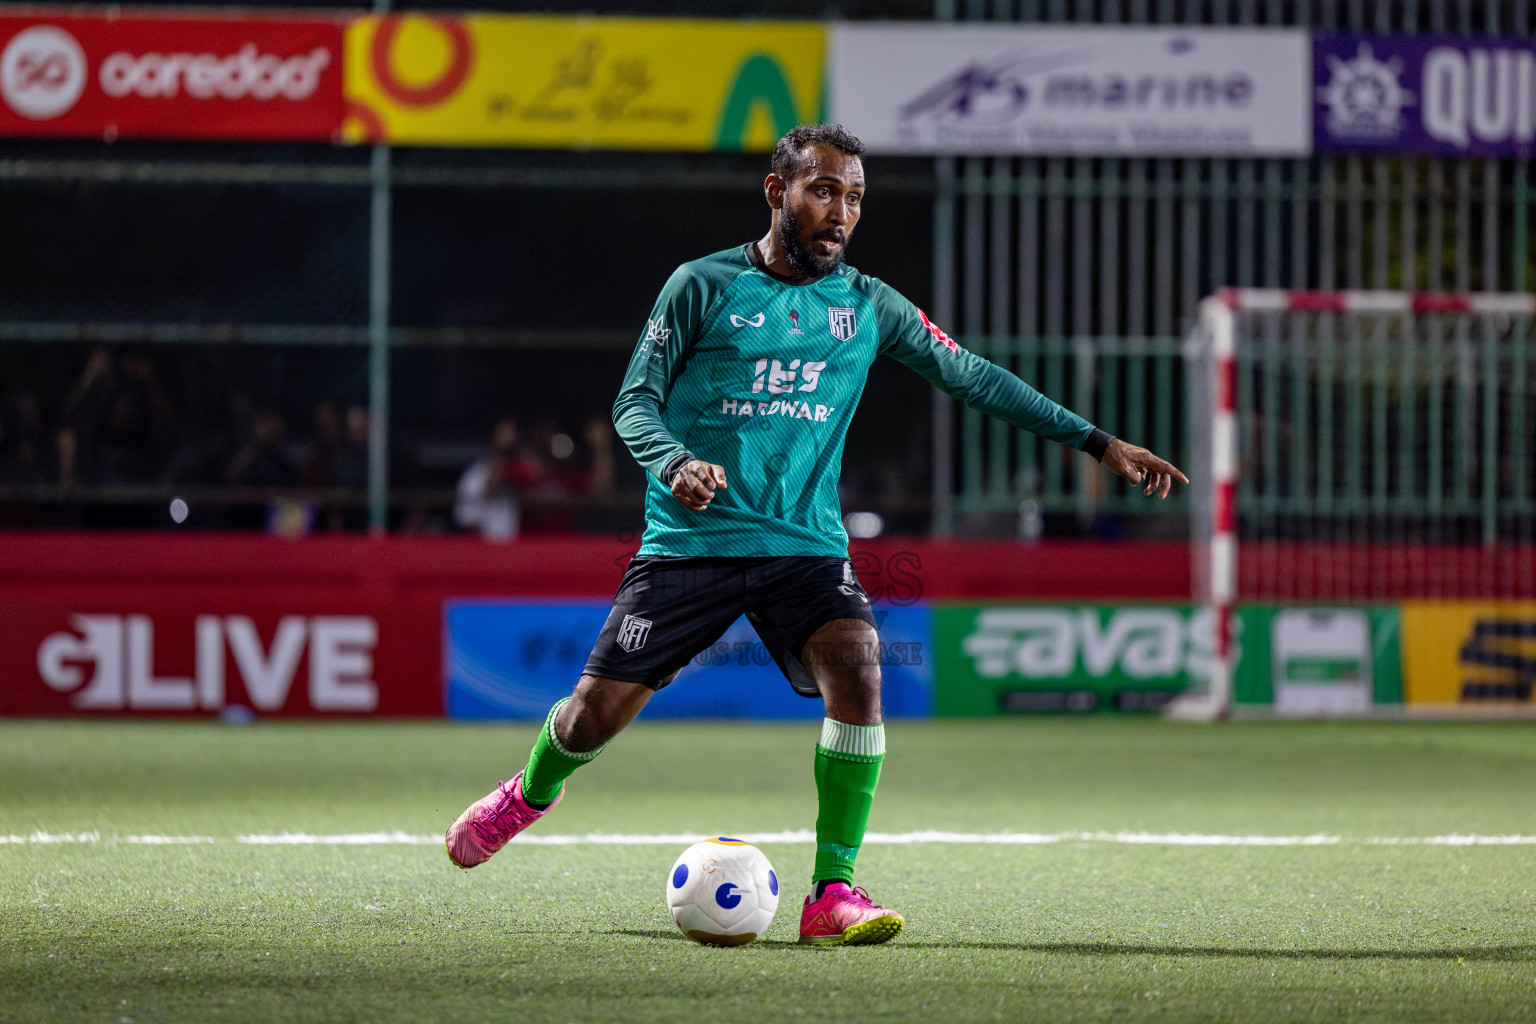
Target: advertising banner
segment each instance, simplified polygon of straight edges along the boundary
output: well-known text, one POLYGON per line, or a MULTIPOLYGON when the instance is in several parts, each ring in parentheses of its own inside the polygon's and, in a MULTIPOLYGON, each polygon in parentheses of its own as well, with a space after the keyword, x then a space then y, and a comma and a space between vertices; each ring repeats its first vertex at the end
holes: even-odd
POLYGON ((1536 40, 1521 38, 1481 39, 1435 36, 1321 35, 1313 37, 1315 142, 1319 151, 1431 154, 1445 156, 1528 156, 1536 140, 1536 40))
POLYGON ((1272 705, 1276 714, 1306 716, 1367 713, 1376 705, 1401 703, 1403 696, 1400 617, 1396 606, 1372 606, 1345 608, 1296 608, 1244 606, 1235 609, 1241 650, 1234 672, 1234 700, 1240 704, 1272 705))
POLYGON ((260 715, 441 715, 433 638, 399 610, 381 604, 307 599, 297 596, 287 601, 220 599, 193 601, 150 597, 130 600, 0 602, 6 625, 0 656, 0 715, 127 714, 216 714, 239 708, 260 715))
POLYGON ((940 716, 978 716, 1020 712, 1157 711, 1193 681, 1209 679, 1212 635, 1210 613, 1185 607, 1015 605, 1011 606, 942 606, 934 610, 935 658, 938 683, 934 712, 940 716))
POLYGON ((829 94, 830 117, 848 126, 876 153, 1302 156, 1310 153, 1308 36, 1301 30, 1184 28, 1070 27, 1027 25, 841 24, 832 29, 829 94))
POLYGON ((1402 616, 1405 698, 1409 705, 1456 705, 1493 710, 1514 705, 1530 707, 1536 682, 1536 602, 1410 602, 1403 603, 1402 616))
POLYGON ((487 14, 455 17, 393 16, 360 18, 347 32, 348 137, 360 141, 382 140, 401 144, 655 150, 766 150, 795 123, 819 119, 826 30, 818 23, 567 17, 487 14))
MULTIPOLYGON (((609 601, 559 602, 500 600, 451 601, 446 608, 445 669, 447 714, 455 718, 542 719, 553 703, 571 692, 610 609, 609 601)), ((690 718, 820 719, 824 713, 822 701, 796 695, 745 618, 737 620, 715 645, 698 656, 646 704, 646 718, 690 718)), ((932 616, 927 607, 876 607, 882 647, 883 704, 886 717, 925 717, 933 712, 932 616)))
POLYGON ((92 14, 42 13, 0 17, 0 136, 256 140, 263 139, 330 140, 340 128, 343 116, 341 21, 321 18, 130 16, 114 13, 92 14))

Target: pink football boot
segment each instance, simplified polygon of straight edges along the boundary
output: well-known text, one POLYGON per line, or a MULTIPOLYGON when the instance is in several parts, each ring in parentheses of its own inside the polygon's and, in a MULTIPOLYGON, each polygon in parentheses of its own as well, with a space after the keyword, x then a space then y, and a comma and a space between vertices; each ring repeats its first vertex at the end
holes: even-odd
POLYGON ((535 808, 529 805, 521 793, 522 771, 511 782, 501 782, 490 794, 470 805, 448 829, 445 835, 445 844, 449 859, 462 868, 470 868, 484 862, 501 849, 513 838, 558 804, 563 795, 563 786, 553 802, 544 808, 535 808))
POLYGON ((806 898, 801 920, 799 943, 804 944, 874 944, 889 941, 901 933, 905 919, 898 913, 874 904, 862 888, 851 888, 841 881, 827 884, 820 899, 806 898))

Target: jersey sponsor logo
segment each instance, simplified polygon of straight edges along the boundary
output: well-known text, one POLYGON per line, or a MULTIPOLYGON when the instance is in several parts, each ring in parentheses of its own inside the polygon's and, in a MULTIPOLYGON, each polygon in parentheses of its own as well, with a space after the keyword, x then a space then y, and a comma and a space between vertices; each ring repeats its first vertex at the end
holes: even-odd
POLYGON ((805 392, 814 391, 826 366, 826 361, 803 361, 797 358, 790 360, 787 367, 778 359, 765 359, 758 359, 754 365, 752 392, 757 393, 765 391, 769 394, 786 394, 797 390, 795 382, 798 374, 800 381, 798 391, 805 392))
POLYGON ((846 307, 828 307, 829 326, 832 336, 838 340, 846 342, 856 335, 857 330, 855 309, 846 307))
POLYGON ((647 320, 645 340, 649 342, 660 344, 666 343, 672 333, 670 328, 666 326, 662 317, 647 320))
POLYGON ((644 646, 653 625, 652 621, 627 613, 619 628, 617 642, 626 652, 632 652, 644 646))
POLYGON ((743 417, 760 416, 781 416, 793 419, 802 419, 814 422, 827 422, 831 413, 835 411, 835 407, 796 401, 775 400, 770 402, 732 399, 722 399, 722 415, 743 417))
POLYGON ((914 307, 923 324, 935 339, 946 347, 951 353, 959 354, 959 345, 940 328, 931 322, 920 308, 914 307))
POLYGON ((792 335, 801 335, 805 332, 800 328, 798 311, 792 309, 787 312, 791 322, 791 326, 788 333, 792 335))
POLYGON ((729 318, 733 326, 739 328, 746 326, 757 328, 761 327, 765 321, 765 313, 759 312, 753 317, 749 318, 740 316, 736 314, 730 314, 729 318))

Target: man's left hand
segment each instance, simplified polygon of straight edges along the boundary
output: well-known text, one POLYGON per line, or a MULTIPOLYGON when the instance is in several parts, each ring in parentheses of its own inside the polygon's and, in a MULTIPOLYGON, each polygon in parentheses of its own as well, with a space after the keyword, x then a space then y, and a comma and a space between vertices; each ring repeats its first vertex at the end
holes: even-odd
POLYGON ((1104 466, 1134 484, 1143 485, 1143 494, 1150 497, 1155 491, 1160 499, 1165 499, 1169 494, 1173 481, 1177 480, 1187 485, 1190 481, 1178 468, 1147 450, 1115 438, 1110 443, 1101 461, 1104 466))

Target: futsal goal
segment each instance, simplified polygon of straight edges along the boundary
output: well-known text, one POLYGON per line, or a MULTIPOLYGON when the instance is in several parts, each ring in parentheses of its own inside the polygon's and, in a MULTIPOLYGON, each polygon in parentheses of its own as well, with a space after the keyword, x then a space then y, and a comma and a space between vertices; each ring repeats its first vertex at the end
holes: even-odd
POLYGON ((1536 295, 1226 289, 1205 300, 1184 351, 1191 446, 1191 525, 1195 603, 1209 609, 1216 633, 1209 685, 1194 688, 1169 707, 1175 717, 1215 718, 1247 705, 1298 715, 1370 713, 1384 707, 1529 714, 1536 671, 1536 295))

